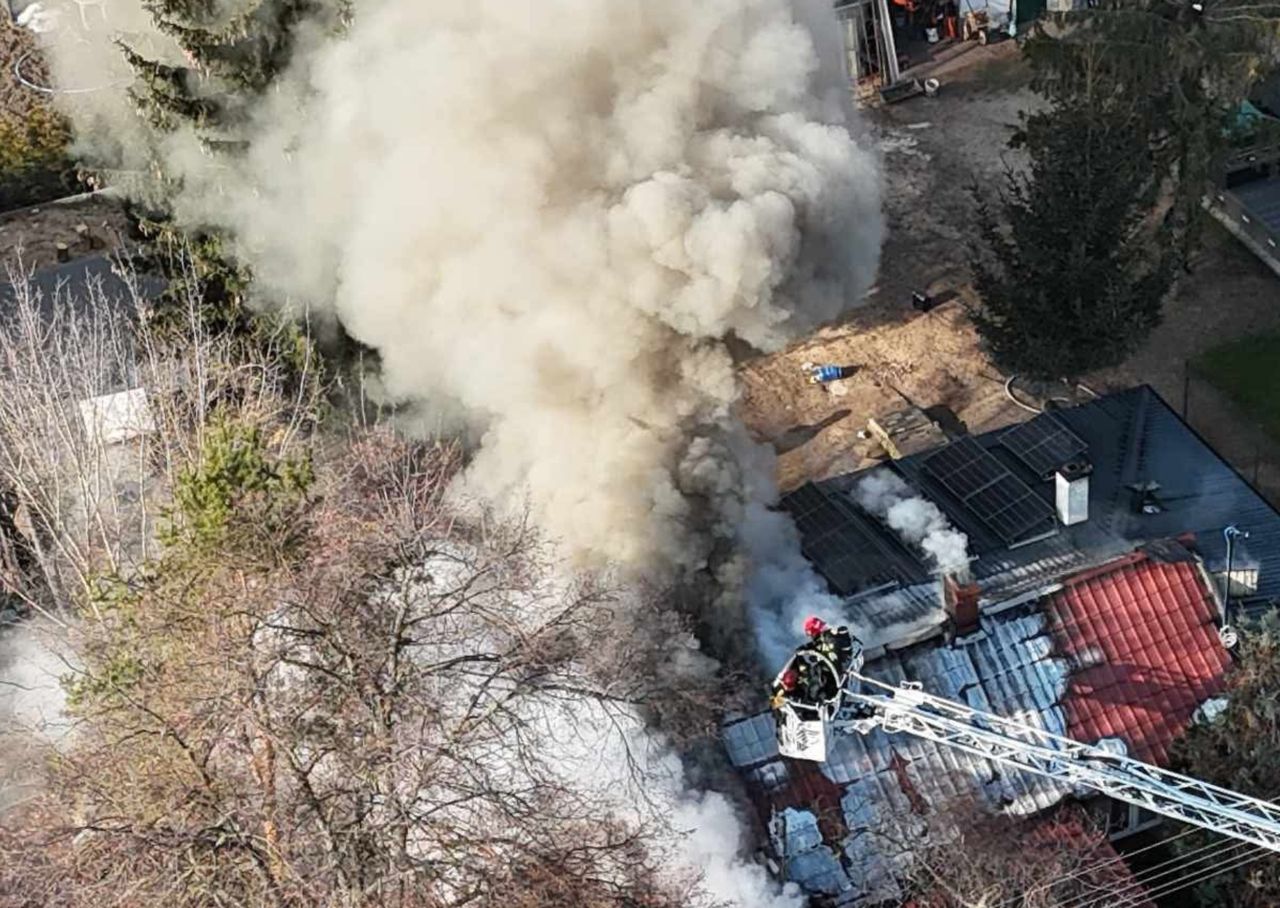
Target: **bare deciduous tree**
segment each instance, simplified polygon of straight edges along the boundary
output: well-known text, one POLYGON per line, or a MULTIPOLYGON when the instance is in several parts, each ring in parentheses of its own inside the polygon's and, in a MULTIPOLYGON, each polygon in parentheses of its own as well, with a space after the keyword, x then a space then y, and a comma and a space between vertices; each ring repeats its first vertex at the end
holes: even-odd
MULTIPOLYGON (((38 904, 524 906, 687 905, 698 881, 665 868, 654 846, 663 812, 636 808, 619 786, 643 798, 650 764, 627 747, 644 737, 639 715, 652 698, 680 702, 689 716, 706 692, 688 680, 668 688, 641 672, 598 673, 596 649, 622 655, 627 647, 608 639, 620 614, 616 592, 594 579, 560 578, 549 553, 526 524, 462 518, 443 499, 459 458, 452 447, 409 442, 376 425, 348 437, 312 439, 313 474, 303 489, 263 486, 232 494, 223 535, 173 535, 144 570, 112 587, 81 624, 78 667, 70 684, 78 725, 73 746, 53 754, 46 792, 25 807, 23 831, 5 841, 0 887, 38 904), (616 747, 623 773, 600 779, 600 749, 616 747), (287 495, 291 505, 264 518, 272 495, 287 495)), ((256 405, 235 410, 236 444, 261 444, 262 451, 235 454, 256 469, 279 473, 289 456, 280 411, 256 405)), ((226 473, 226 452, 213 456, 207 447, 195 462, 226 473)), ((187 472, 178 485, 206 479, 187 472)), ((174 513, 178 528, 193 517, 174 513)))
POLYGON ((1126 864, 1110 847, 1105 833, 1080 808, 1067 806, 1046 817, 1024 820, 993 814, 972 803, 958 803, 934 818, 930 827, 942 831, 911 847, 909 908, 1056 908, 1104 902, 1106 894, 1123 892, 1125 904, 1150 908, 1126 864))
POLYGON ((230 399, 243 409, 273 410, 287 417, 283 432, 297 433, 297 420, 313 415, 320 387, 313 381, 296 382, 301 400, 283 395, 288 375, 279 352, 269 342, 258 348, 203 334, 194 296, 189 301, 189 332, 159 334, 148 327, 149 306, 138 276, 122 261, 123 292, 108 290, 96 279, 46 292, 17 268, 8 270, 11 295, 0 312, 0 557, 4 591, 55 619, 59 606, 85 601, 92 579, 104 571, 128 576, 155 554, 156 503, 164 499, 175 472, 196 456, 212 411, 230 399), (146 397, 129 397, 121 393, 140 390, 146 397))

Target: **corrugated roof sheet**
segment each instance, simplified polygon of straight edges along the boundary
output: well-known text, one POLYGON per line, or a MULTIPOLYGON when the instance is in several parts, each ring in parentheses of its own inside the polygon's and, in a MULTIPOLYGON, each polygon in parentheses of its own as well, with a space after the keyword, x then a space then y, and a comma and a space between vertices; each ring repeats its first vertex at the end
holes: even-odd
MULTIPOLYGON (((865 669, 870 676, 889 684, 918 680, 929 692, 1087 743, 1119 736, 1138 758, 1160 762, 1199 704, 1220 692, 1228 659, 1217 640, 1213 597, 1198 561, 1176 542, 1152 546, 1066 579, 1057 591, 1003 612, 981 616, 981 632, 947 644, 936 638, 872 660, 865 669)), ((764 713, 728 724, 723 735, 732 762, 742 769, 766 817, 790 806, 811 812, 823 833, 821 854, 786 862, 793 879, 816 891, 831 892, 831 856, 842 856, 848 886, 839 890, 842 905, 885 897, 894 874, 909 857, 895 842, 911 841, 910 829, 951 801, 976 798, 1014 817, 1040 814, 1073 793, 1068 786, 904 734, 839 735, 830 743, 828 763, 817 765, 778 757, 772 715, 764 713)))
MULTIPOLYGON (((851 902, 883 896, 899 862, 906 858, 890 843, 911 840, 903 826, 933 812, 933 806, 965 798, 982 800, 1013 815, 1033 815, 1059 802, 1068 790, 1048 779, 1010 769, 910 735, 876 732, 838 736, 830 744, 828 762, 820 766, 778 757, 772 715, 764 713, 728 724, 723 733, 731 761, 742 770, 766 817, 791 806, 818 816, 827 834, 822 846, 845 855, 850 888, 845 892, 851 902), (839 803, 842 824, 832 822, 832 803, 839 803)), ((870 675, 892 685, 907 679, 921 681, 928 690, 985 710, 994 710, 1061 734, 1066 720, 1057 699, 1066 688, 1066 664, 1053 654, 1043 614, 1006 615, 986 620, 986 633, 956 644, 924 643, 874 660, 865 668, 870 675)), ((827 892, 828 872, 812 880, 800 873, 805 867, 829 867, 825 857, 798 862, 783 854, 792 878, 815 891, 827 892)))
POLYGON ((1216 604, 1195 561, 1161 562, 1144 553, 1136 553, 1110 569, 1075 578, 1047 601, 1054 636, 1061 651, 1075 664, 1063 704, 1066 710, 1068 736, 1085 742, 1111 736, 1125 740, 1132 755, 1147 762, 1163 763, 1174 740, 1186 729, 1194 712, 1205 701, 1221 693, 1230 659, 1217 637, 1216 604))

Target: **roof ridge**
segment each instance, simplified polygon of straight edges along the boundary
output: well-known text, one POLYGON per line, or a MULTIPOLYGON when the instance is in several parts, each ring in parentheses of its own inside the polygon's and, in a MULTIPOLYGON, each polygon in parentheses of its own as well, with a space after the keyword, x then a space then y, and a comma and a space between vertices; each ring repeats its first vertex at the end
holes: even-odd
POLYGON ((1135 566, 1145 561, 1149 562, 1154 560, 1149 553, 1142 548, 1138 548, 1130 552, 1098 565, 1087 568, 1075 574, 1069 575, 1061 581, 1063 587, 1076 586, 1119 571, 1127 567, 1135 566))

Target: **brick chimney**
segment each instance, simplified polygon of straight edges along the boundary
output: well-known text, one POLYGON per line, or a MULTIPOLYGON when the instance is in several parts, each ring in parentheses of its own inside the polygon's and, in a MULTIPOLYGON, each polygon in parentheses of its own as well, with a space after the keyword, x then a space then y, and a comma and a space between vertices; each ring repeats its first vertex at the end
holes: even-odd
POLYGON ((966 578, 949 573, 943 575, 941 582, 942 604, 954 636, 961 636, 977 631, 979 627, 979 609, 980 587, 966 578))

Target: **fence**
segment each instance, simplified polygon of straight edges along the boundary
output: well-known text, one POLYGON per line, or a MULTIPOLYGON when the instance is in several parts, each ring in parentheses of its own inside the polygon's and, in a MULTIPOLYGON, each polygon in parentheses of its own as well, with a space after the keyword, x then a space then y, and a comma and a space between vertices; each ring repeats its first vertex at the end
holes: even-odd
POLYGON ((1252 417, 1198 370, 1194 362, 1188 360, 1183 363, 1183 383, 1181 399, 1169 402, 1178 407, 1183 420, 1242 476, 1248 481, 1274 506, 1280 506, 1280 447, 1262 422, 1252 417))

